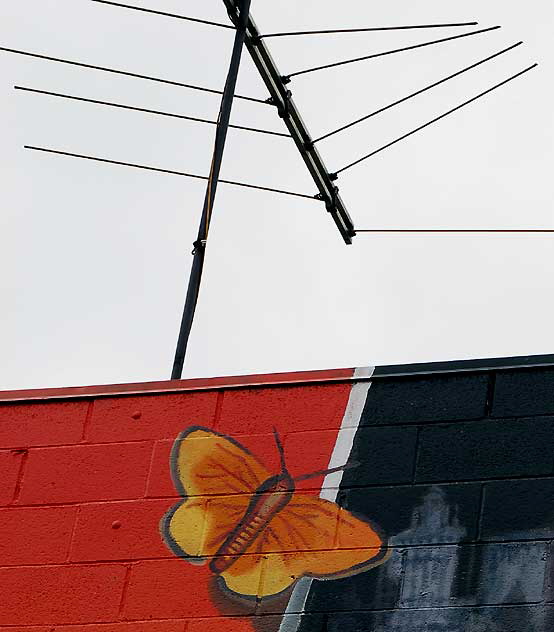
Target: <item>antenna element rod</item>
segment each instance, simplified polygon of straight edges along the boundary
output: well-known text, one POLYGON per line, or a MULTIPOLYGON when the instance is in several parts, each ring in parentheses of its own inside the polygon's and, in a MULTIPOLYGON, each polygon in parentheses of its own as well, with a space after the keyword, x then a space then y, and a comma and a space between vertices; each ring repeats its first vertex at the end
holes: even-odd
MULTIPOLYGON (((190 178, 200 180, 209 181, 210 177, 202 175, 163 168, 122 161, 71 152, 49 148, 28 145, 24 145, 24 149, 56 155, 92 161, 105 164, 128 167, 153 172, 190 178)), ((255 190, 286 195, 311 200, 318 200, 317 196, 282 189, 278 189, 244 182, 220 179, 218 183, 255 190)))
POLYGON ((354 121, 332 131, 314 140, 314 144, 333 136, 371 118, 411 99, 469 71, 510 51, 520 46, 523 42, 521 41, 513 45, 487 57, 431 84, 374 111, 354 121))
MULTIPOLYGON (((44 95, 63 99, 126 110, 172 118, 213 125, 217 125, 219 121, 195 117, 164 111, 156 110, 125 104, 87 98, 69 94, 61 93, 15 85, 14 89, 20 91, 40 95, 44 95)), ((230 124, 229 127, 234 129, 279 137, 290 138, 289 134, 258 128, 230 124)))
POLYGON ((396 49, 389 50, 382 52, 368 55, 361 57, 350 59, 310 68, 292 73, 285 77, 287 83, 291 78, 306 74, 336 67, 391 55, 399 53, 418 49, 464 38, 493 31, 502 28, 500 26, 491 27, 457 35, 421 43, 396 49))
MULTIPOLYGON (((168 85, 186 88, 192 90, 213 94, 223 95, 221 91, 196 85, 181 82, 152 76, 106 67, 94 65, 77 61, 60 58, 37 53, 4 47, 0 46, 0 52, 4 52, 58 63, 83 68, 90 69, 132 78, 136 78, 168 85)), ((253 97, 245 96, 236 94, 234 98, 262 104, 266 104, 266 101, 253 97)))
POLYGON ((409 132, 394 140, 336 171, 335 176, 353 167, 413 135, 458 111, 472 103, 505 85, 518 78, 537 67, 537 62, 523 70, 503 81, 482 92, 470 99, 431 120, 409 132))
POLYGON ((231 25, 200 19, 180 14, 175 14, 132 5, 125 4, 108 0, 91 0, 94 2, 121 8, 129 9, 145 13, 184 20, 196 23, 228 29, 233 29, 235 28, 231 25))
MULTIPOLYGON (((478 22, 472 22, 446 23, 410 25, 372 27, 364 28, 332 29, 308 31, 281 32, 277 33, 262 34, 259 38, 266 38, 309 35, 334 34, 373 32, 408 30, 421 29, 444 28, 455 27, 474 26, 478 25, 478 22)), ((102 0, 93 0, 96 1, 104 1, 102 0)))
POLYGON ((507 234, 514 233, 547 234, 554 233, 554 229, 356 229, 356 233, 421 233, 440 234, 457 233, 461 234, 470 233, 481 233, 485 234, 490 233, 502 233, 507 234))

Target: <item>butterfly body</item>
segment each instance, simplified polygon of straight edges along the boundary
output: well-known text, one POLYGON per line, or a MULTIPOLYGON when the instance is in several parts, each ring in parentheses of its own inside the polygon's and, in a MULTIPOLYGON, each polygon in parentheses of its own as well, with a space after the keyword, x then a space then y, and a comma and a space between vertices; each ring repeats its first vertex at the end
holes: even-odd
POLYGON ((292 498, 295 490, 294 482, 288 473, 284 472, 265 481, 254 493, 247 509, 243 517, 221 546, 210 565, 212 572, 220 574, 232 566, 239 556, 246 552, 265 531, 273 518, 286 507, 292 498))

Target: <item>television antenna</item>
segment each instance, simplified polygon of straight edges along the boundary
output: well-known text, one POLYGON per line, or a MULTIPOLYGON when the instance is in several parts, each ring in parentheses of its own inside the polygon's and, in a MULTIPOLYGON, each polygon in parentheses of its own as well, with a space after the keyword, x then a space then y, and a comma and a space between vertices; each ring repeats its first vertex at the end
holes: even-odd
POLYGON ((357 166, 393 146, 448 117, 526 74, 538 66, 534 63, 442 114, 338 169, 329 170, 316 146, 338 134, 512 51, 522 45, 521 41, 491 54, 364 116, 314 139, 310 133, 293 98, 290 84, 303 75, 352 64, 359 64, 387 56, 404 54, 417 49, 438 46, 446 42, 479 36, 498 30, 500 26, 487 27, 367 55, 303 69, 284 75, 278 68, 267 45, 267 39, 383 31, 424 30, 440 28, 474 27, 479 24, 475 21, 298 31, 265 34, 260 32, 250 12, 251 0, 222 0, 231 20, 228 24, 106 0, 90 0, 96 3, 191 22, 195 24, 236 31, 225 87, 221 90, 85 62, 0 46, 2 52, 148 81, 221 96, 221 104, 217 121, 178 113, 148 109, 130 104, 99 100, 83 96, 18 85, 13 88, 25 93, 168 117, 217 126, 211 165, 208 176, 151 165, 145 165, 33 145, 25 145, 25 149, 108 164, 164 173, 206 181, 207 185, 197 237, 193 245, 193 259, 171 376, 180 380, 199 295, 210 226, 217 192, 218 184, 242 187, 322 202, 334 221, 344 243, 350 245, 357 234, 404 233, 424 233, 437 235, 453 233, 467 234, 554 233, 552 229, 528 228, 517 229, 441 228, 356 228, 340 195, 337 184, 340 174, 357 166), (228 131, 231 127, 245 132, 291 138, 307 168, 317 190, 315 195, 243 182, 221 179, 220 174, 228 131), (283 133, 252 126, 233 125, 230 121, 234 99, 247 101, 274 107, 289 133, 283 133), (248 51, 270 95, 267 100, 235 93, 238 75, 244 47, 248 51))

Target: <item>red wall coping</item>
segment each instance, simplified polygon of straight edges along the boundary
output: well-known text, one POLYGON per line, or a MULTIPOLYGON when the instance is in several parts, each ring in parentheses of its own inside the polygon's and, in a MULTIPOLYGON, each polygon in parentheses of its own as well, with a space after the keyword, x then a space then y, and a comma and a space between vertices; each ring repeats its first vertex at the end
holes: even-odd
POLYGON ((163 381, 136 383, 92 386, 0 391, 0 402, 7 402, 37 400, 68 399, 123 395, 176 393, 180 392, 231 389, 246 387, 253 387, 338 382, 348 381, 353 378, 354 369, 336 369, 334 370, 325 370, 252 375, 163 381))

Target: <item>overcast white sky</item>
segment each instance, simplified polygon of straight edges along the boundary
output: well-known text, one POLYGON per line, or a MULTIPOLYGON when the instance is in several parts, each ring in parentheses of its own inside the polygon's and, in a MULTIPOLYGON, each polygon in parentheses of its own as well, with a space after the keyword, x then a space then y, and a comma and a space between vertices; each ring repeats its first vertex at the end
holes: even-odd
MULTIPOLYGON (((204 189, 204 182, 25 151, 24 143, 203 174, 208 173, 214 130, 209 126, 13 91, 19 85, 209 118, 217 116, 219 97, 0 52, 1 199, 0 244, 2 326, 0 330, 0 389, 155 380, 169 377, 204 189)), ((345 246, 324 207, 316 202, 221 186, 218 194, 200 303, 184 377, 553 353, 553 236, 499 236, 359 235, 352 246, 345 246)), ((538 60, 539 69, 344 174, 340 191, 357 227, 471 228, 554 227, 552 165, 554 142, 552 77, 554 10, 551 0, 419 1, 368 2, 364 0, 280 2, 252 0, 252 13, 262 31, 267 31, 477 20, 481 27, 503 24, 501 31, 297 78, 290 86, 310 130, 317 136, 523 39, 525 46, 320 145, 332 171, 428 120, 538 60)), ((224 84, 233 32, 79 0, 20 0, 0 3, 0 45, 218 88, 224 84)), ((221 177, 313 194, 315 189, 291 140, 231 131, 221 177)), ((268 42, 283 74, 315 65, 454 34, 455 29, 274 39, 268 42)), ((127 0, 137 5, 227 22, 222 0, 127 0)), ((285 129, 272 107, 236 101, 233 122, 279 130, 285 129)), ((267 94, 246 54, 237 91, 265 98, 267 94)))

